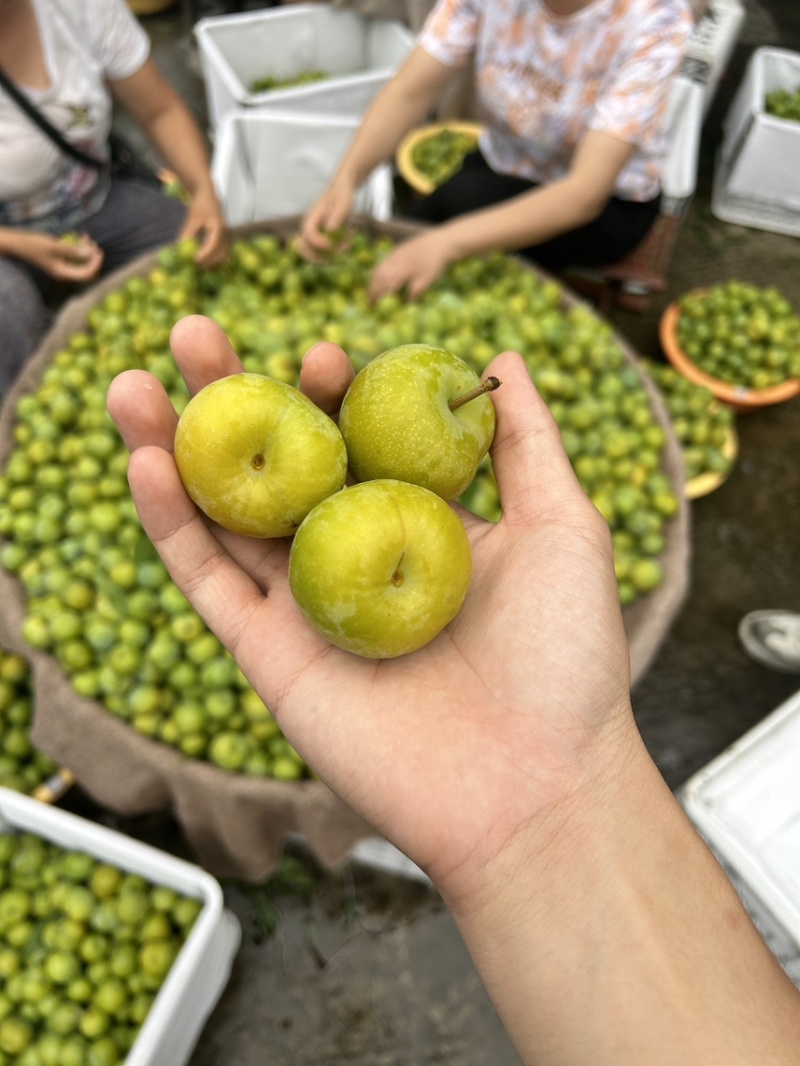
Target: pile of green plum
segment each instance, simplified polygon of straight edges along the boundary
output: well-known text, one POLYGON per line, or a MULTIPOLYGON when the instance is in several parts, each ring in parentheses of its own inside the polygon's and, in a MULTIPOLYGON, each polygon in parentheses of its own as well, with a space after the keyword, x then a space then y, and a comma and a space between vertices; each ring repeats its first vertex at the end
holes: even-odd
POLYGON ((29 736, 33 707, 32 679, 30 666, 24 658, 0 647, 0 786, 27 793, 34 791, 38 786, 57 770, 57 766, 46 756, 34 748, 29 736))
POLYGON ((791 121, 800 122, 800 85, 793 91, 783 89, 773 90, 765 94, 764 106, 766 113, 791 121))
POLYGON ((314 83, 329 78, 329 74, 323 71, 306 71, 294 76, 286 78, 281 78, 274 76, 265 76, 254 80, 249 87, 251 92, 256 93, 314 83))
POLYGON ((474 151, 477 145, 477 136, 457 129, 445 128, 421 139, 414 146, 411 153, 411 161, 418 171, 437 187, 454 175, 461 168, 465 156, 470 152, 474 151))
POLYGON ((735 462, 729 447, 735 423, 735 415, 732 408, 719 402, 709 390, 692 382, 669 364, 645 360, 646 369, 659 388, 666 405, 674 432, 682 448, 687 482, 706 473, 726 476, 735 462))
MULTIPOLYGON (((229 771, 293 780, 309 773, 230 656, 175 587, 142 530, 126 482, 128 454, 106 410, 106 392, 113 376, 130 367, 145 367, 161 380, 179 413, 189 396, 169 350, 169 332, 178 317, 200 311, 223 326, 246 369, 296 384, 303 354, 321 338, 342 344, 358 370, 386 349, 417 342, 445 347, 481 372, 496 352, 518 349, 557 421, 578 477, 611 526, 624 604, 658 586, 667 525, 680 505, 661 466, 665 432, 656 422, 639 372, 629 364, 610 327, 586 306, 565 301, 562 288, 502 254, 458 262, 417 302, 393 294, 371 303, 366 284, 377 262, 394 247, 391 238, 356 232, 348 246, 323 263, 306 263, 287 242, 269 233, 234 241, 226 266, 202 271, 194 265, 195 244, 184 241, 163 250, 148 274, 131 278, 90 310, 86 327, 55 353, 35 390, 17 400, 13 432, 15 445, 0 476, 0 564, 16 575, 27 594, 24 635, 29 644, 54 656, 79 695, 97 701, 141 733, 172 746, 188 758, 206 760, 229 771)), ((496 491, 471 496, 471 508, 491 520, 500 516, 496 491)))
POLYGON ((775 287, 763 288, 736 279, 706 289, 687 293, 678 302, 677 342, 685 355, 705 373, 725 383, 761 390, 800 377, 800 319, 785 296, 775 287))
POLYGON ((31 833, 0 834, 0 1062, 13 1066, 115 1066, 124 1062, 175 959, 203 907, 200 901, 98 860, 85 852, 69 850, 31 833))

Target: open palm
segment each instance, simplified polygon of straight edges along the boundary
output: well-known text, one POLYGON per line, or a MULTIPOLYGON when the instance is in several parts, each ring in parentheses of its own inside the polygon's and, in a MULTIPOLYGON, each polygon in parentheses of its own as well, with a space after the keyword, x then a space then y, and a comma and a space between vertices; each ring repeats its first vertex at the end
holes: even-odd
MULTIPOLYGON (((129 479, 142 523, 180 589, 236 658, 244 673, 275 715, 285 735, 319 776, 344 800, 442 884, 487 862, 528 822, 568 799, 583 758, 599 742, 608 747, 628 709, 629 666, 607 527, 577 483, 561 445, 558 429, 534 389, 519 355, 504 352, 488 368, 504 382, 493 397, 499 418, 492 456, 505 514, 496 526, 463 512, 473 549, 474 577, 461 613, 436 639, 419 651, 393 660, 366 660, 333 647, 309 627, 292 599, 287 580, 288 541, 241 538, 208 525, 184 492, 170 452, 177 417, 160 383, 143 371, 129 371, 115 380, 109 393, 109 409, 132 452, 129 479)), ((242 367, 220 329, 210 320, 191 316, 177 325, 172 348, 191 392, 242 367)), ((322 343, 307 354, 301 386, 324 409, 333 415, 353 373, 341 349, 322 343)))

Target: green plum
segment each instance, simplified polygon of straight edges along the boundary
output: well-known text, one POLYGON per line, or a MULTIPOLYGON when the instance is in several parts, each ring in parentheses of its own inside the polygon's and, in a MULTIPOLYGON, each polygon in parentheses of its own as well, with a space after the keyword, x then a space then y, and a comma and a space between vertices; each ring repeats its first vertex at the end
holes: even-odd
POLYGON ((346 446, 335 423, 295 387, 255 373, 241 373, 222 378, 206 386, 191 399, 180 417, 175 438, 175 458, 182 481, 190 497, 207 516, 230 531, 258 538, 291 536, 315 504, 343 487, 347 470, 346 446))
POLYGON ((483 384, 471 366, 445 349, 422 344, 405 344, 383 353, 365 366, 356 376, 343 400, 338 423, 346 444, 350 471, 357 482, 388 478, 410 482, 429 489, 446 500, 453 500, 469 486, 493 439, 496 423, 494 406, 488 395, 481 395, 453 409, 452 404, 483 384))
POLYGON ((289 568, 290 587, 298 606, 309 623, 335 646, 367 658, 386 659, 412 652, 430 642, 458 614, 468 590, 472 567, 471 549, 463 524, 449 504, 427 489, 394 479, 380 479, 353 485, 323 500, 306 518, 293 539, 289 568))

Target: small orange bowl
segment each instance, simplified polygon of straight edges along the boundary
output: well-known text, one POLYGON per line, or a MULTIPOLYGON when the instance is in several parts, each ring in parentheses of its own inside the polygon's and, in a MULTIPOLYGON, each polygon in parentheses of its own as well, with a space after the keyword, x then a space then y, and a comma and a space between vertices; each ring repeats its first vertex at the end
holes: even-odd
POLYGON ((396 154, 396 166, 401 176, 416 192, 427 196, 434 192, 437 187, 433 180, 416 167, 413 158, 414 150, 420 142, 448 130, 457 133, 464 133, 477 139, 483 130, 483 124, 468 121, 449 120, 415 128, 407 134, 398 147, 396 154))
POLYGON ((800 379, 790 379, 767 388, 756 390, 743 385, 736 385, 711 376, 695 364, 682 350, 677 339, 677 329, 680 312, 679 305, 675 302, 667 307, 660 320, 659 333, 662 348, 670 363, 689 380, 708 389, 719 400, 733 407, 739 412, 744 413, 791 399, 800 393, 800 379))

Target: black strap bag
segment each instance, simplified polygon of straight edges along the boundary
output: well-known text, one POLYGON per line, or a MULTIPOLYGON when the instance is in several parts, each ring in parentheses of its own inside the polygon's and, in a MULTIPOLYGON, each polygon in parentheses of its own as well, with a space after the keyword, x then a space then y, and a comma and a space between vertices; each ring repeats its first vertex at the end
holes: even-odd
POLYGON ((6 92, 29 118, 66 154, 88 166, 110 172, 112 176, 124 179, 134 179, 153 188, 162 188, 162 182, 154 170, 140 157, 120 134, 112 130, 109 136, 110 157, 108 161, 101 160, 79 149, 67 140, 0 69, 0 84, 6 92))

